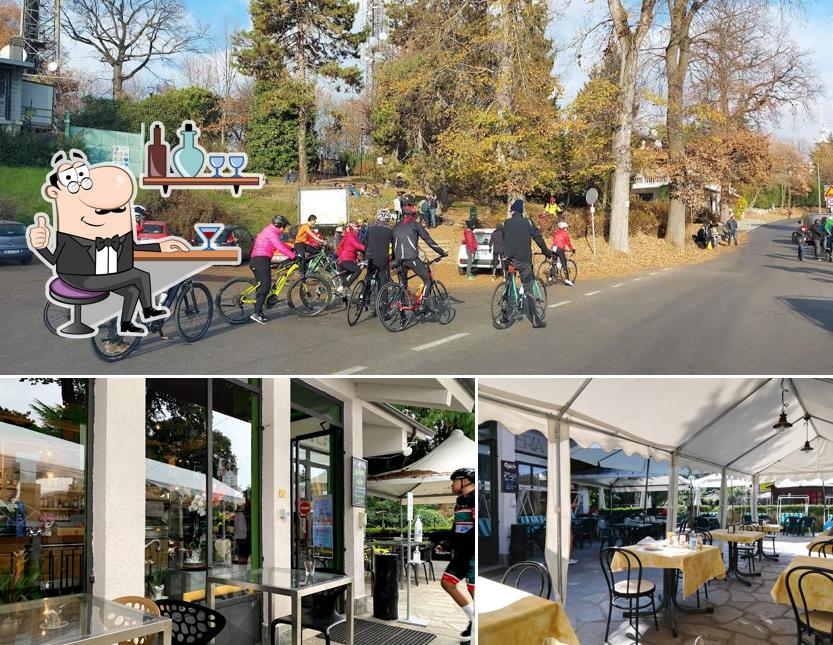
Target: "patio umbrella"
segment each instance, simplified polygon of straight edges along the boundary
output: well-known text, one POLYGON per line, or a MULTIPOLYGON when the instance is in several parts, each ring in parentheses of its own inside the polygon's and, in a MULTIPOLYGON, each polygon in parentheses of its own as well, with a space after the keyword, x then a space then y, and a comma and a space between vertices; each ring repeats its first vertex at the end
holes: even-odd
POLYGON ((582 513, 589 513, 590 505, 589 488, 582 488, 579 492, 579 503, 582 513))
POLYGON ((645 506, 646 509, 653 508, 652 496, 648 492, 646 501, 645 506))
POLYGON ((702 499, 701 488, 697 487, 699 488, 695 488, 694 498, 693 503, 694 511, 693 509, 693 514, 695 517, 698 513, 699 508, 702 504, 702 499))
POLYGON ((603 488, 598 488, 599 494, 599 510, 607 510, 607 506, 605 498, 605 492, 603 488))

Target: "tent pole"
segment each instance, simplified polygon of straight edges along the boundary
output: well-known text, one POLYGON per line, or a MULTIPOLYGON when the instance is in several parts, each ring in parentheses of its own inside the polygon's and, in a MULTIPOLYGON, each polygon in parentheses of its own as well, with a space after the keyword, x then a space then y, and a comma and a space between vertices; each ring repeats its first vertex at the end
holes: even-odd
POLYGON ((760 486, 760 475, 754 475, 752 479, 752 487, 750 501, 750 512, 752 517, 752 521, 756 523, 758 522, 758 493, 760 486))
POLYGON ((678 457, 676 453, 672 453, 670 467, 667 510, 666 532, 675 532, 676 528, 676 522, 678 502, 678 457))
POLYGON ((650 468, 650 461, 651 459, 650 456, 646 459, 646 471, 644 491, 643 498, 643 514, 647 517, 647 506, 648 488, 648 484, 650 468))
POLYGON ((721 468, 721 484, 719 496, 719 504, 720 508, 719 512, 720 528, 725 529, 728 515, 726 506, 727 492, 727 477, 726 468, 721 468))

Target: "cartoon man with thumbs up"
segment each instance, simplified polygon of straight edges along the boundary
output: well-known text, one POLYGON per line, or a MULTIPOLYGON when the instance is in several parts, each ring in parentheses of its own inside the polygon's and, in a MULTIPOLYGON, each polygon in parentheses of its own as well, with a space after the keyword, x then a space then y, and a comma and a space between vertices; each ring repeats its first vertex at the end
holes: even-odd
POLYGON ((123 167, 105 163, 90 167, 83 152, 71 150, 68 157, 62 150, 52 157, 52 170, 42 188, 42 196, 53 204, 53 222, 58 234, 54 234, 46 215, 38 212, 35 222, 27 231, 29 247, 49 266, 54 266, 54 273, 69 287, 89 292, 113 292, 123 297, 123 303, 118 331, 122 336, 144 336, 147 332, 146 327, 133 321, 137 306, 141 303, 141 318, 146 322, 170 316, 168 308, 153 306, 150 274, 133 266, 133 249, 156 252, 190 251, 189 245, 182 239, 170 238, 154 243, 136 244, 131 203, 136 191, 134 176, 123 167))

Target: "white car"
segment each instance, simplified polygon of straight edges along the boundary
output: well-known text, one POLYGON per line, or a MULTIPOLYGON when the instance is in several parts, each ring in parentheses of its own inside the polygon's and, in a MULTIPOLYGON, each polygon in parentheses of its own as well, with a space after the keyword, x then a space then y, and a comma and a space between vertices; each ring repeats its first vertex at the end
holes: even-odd
MULTIPOLYGON (((495 228, 479 228, 473 230, 478 245, 475 254, 473 264, 473 269, 477 268, 491 270, 492 264, 492 253, 488 243, 495 228)), ((465 245, 461 242, 459 247, 457 263, 459 272, 461 275, 465 274, 468 261, 467 251, 465 245)))

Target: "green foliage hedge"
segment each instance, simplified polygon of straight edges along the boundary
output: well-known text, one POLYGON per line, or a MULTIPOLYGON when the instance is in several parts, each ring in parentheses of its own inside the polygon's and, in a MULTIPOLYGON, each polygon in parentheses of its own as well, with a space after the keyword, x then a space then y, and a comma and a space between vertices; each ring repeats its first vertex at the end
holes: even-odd
MULTIPOLYGON (((2 151, 2 163, 7 166, 26 167, 36 166, 49 167, 52 155, 59 150, 66 150, 72 148, 84 150, 83 139, 78 137, 65 137, 62 133, 42 132, 36 132, 25 130, 12 131, 0 129, 0 151, 2 151)), ((4 184, 4 195, 6 185, 4 184)))

